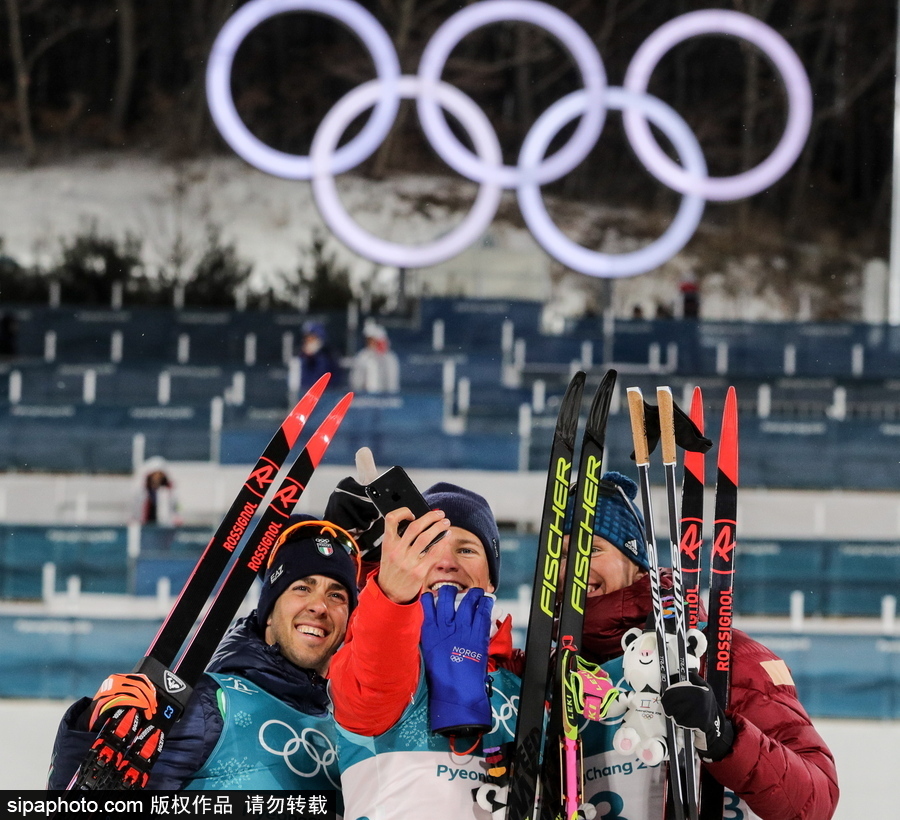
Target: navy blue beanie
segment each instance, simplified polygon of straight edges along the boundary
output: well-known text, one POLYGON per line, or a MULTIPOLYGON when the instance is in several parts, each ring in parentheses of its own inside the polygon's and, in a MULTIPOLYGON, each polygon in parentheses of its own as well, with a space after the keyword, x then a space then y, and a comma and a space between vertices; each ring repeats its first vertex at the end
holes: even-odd
MULTIPOLYGON (((650 569, 646 546, 643 517, 635 505, 631 504, 622 496, 622 491, 632 501, 636 498, 638 487, 632 479, 620 473, 611 471, 602 476, 594 524, 594 534, 609 541, 631 560, 645 570, 650 569)), ((571 530, 575 493, 571 493, 566 522, 566 533, 571 530)))
POLYGON ((489 570, 489 578, 496 591, 499 584, 500 556, 498 527, 488 502, 479 494, 450 483, 439 482, 426 490, 423 495, 430 508, 442 510, 453 526, 465 529, 476 535, 484 547, 489 570))
POLYGON ((274 547, 274 559, 262 577, 263 587, 259 597, 256 613, 257 623, 261 630, 265 631, 268 618, 278 598, 297 580, 315 575, 325 576, 339 582, 348 590, 350 613, 355 608, 357 601, 357 568, 354 560, 339 540, 328 532, 327 524, 319 528, 313 525, 290 530, 292 526, 303 521, 315 521, 311 515, 292 515, 288 526, 274 547))

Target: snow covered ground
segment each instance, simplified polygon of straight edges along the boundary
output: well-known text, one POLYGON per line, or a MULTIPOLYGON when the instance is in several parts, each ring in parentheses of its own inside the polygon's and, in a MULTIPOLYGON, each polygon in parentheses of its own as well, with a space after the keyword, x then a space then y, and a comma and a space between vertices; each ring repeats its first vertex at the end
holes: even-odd
MULTIPOLYGON (((817 727, 836 756, 842 793, 835 820, 888 820, 896 817, 896 799, 892 785, 897 762, 900 758, 900 722, 873 722, 817 720, 817 727)), ((0 700, 0 725, 4 726, 3 741, 0 745, 0 790, 43 789, 57 723, 69 704, 57 701, 34 701, 0 700)))
MULTIPOLYGON (((100 236, 123 239, 127 233, 141 238, 149 272, 167 263, 180 239, 188 270, 204 248, 208 226, 219 228, 224 241, 234 243, 240 256, 253 263, 252 285, 277 284, 279 273, 294 270, 316 229, 328 234, 316 208, 309 183, 275 179, 233 157, 218 157, 167 164, 151 156, 109 153, 49 163, 34 168, 0 167, 0 238, 5 252, 22 262, 50 264, 57 257, 60 238, 83 234, 94 224, 100 236)), ((711 319, 802 319, 814 307, 815 293, 788 278, 767 279, 785 261, 737 254, 720 270, 711 271, 697 259, 702 244, 699 234, 669 263, 656 272, 613 281, 612 299, 617 314, 627 317, 638 303, 650 317, 659 303, 679 309, 679 283, 696 269, 702 272, 702 316, 711 319)), ((460 271, 467 272, 467 285, 478 295, 542 299, 548 293, 560 313, 577 310, 601 285, 590 277, 572 274, 565 277, 520 224, 514 198, 509 194, 482 243, 451 263, 452 271, 428 268, 422 277, 427 286, 451 280, 460 288, 460 271), (482 275, 488 265, 497 272, 493 278, 482 275)), ((343 204, 362 226, 379 236, 396 242, 417 243, 438 238, 459 222, 475 197, 475 186, 457 178, 404 176, 376 182, 347 174, 337 180, 343 204)), ((397 272, 358 257, 334 240, 327 247, 350 272, 352 281, 384 289, 393 288, 397 272)), ((574 239, 591 234, 612 215, 607 208, 567 207, 564 231, 574 239)), ((603 250, 612 254, 634 249, 636 242, 617 227, 603 230, 603 250)))

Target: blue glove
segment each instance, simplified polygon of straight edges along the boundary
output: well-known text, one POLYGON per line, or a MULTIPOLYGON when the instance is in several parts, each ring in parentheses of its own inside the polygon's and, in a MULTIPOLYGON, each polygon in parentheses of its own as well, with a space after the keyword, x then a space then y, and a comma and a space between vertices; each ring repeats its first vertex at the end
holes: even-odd
POLYGON ((432 731, 447 735, 471 735, 489 732, 492 726, 492 715, 488 691, 488 648, 493 600, 481 589, 473 588, 466 591, 457 609, 455 605, 457 590, 453 585, 445 585, 438 590, 437 603, 433 593, 425 593, 421 599, 425 617, 421 632, 421 646, 429 692, 430 727, 432 731))

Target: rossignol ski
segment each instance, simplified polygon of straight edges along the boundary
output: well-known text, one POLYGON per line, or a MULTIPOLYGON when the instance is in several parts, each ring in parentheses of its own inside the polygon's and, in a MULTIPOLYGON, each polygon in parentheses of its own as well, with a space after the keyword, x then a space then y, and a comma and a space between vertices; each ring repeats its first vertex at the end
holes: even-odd
POLYGON ((596 391, 587 418, 579 459, 569 545, 557 623, 555 673, 551 682, 551 701, 541 769, 538 816, 544 820, 576 820, 583 803, 583 777, 578 726, 582 712, 583 689, 574 678, 584 673, 603 674, 599 669, 589 670, 580 662, 585 606, 594 534, 594 521, 600 496, 606 428, 617 375, 616 370, 608 370, 596 391))
POLYGON ((552 673, 550 661, 564 527, 585 374, 579 371, 572 379, 561 403, 554 434, 539 535, 534 583, 525 648, 526 653, 513 754, 509 762, 509 783, 506 820, 530 820, 534 818, 543 747, 546 707, 552 673))
MULTIPOLYGON (((702 563, 705 465, 705 452, 688 449, 684 450, 684 471, 682 485, 679 551, 684 590, 684 601, 688 630, 700 627, 700 598, 702 563)), ((694 387, 691 398, 690 419, 702 437, 704 430, 702 393, 699 387, 694 387)), ((667 782, 666 799, 670 800, 667 782)))
MULTIPOLYGON (((705 453, 686 450, 684 456, 684 471, 682 484, 681 523, 679 546, 685 590, 685 602, 687 607, 688 629, 699 628, 699 613, 702 565, 705 465, 705 453)), ((690 417, 700 433, 704 433, 704 419, 702 394, 699 387, 695 387, 692 394, 690 417)))
MULTIPOLYGON (((664 693, 670 678, 665 626, 661 592, 660 567, 657 548, 650 490, 649 467, 649 453, 643 396, 639 387, 627 388, 628 400, 636 466, 638 470, 647 551, 650 568, 649 573, 653 616, 661 676, 659 697, 664 693)), ((679 758, 677 738, 678 730, 673 720, 666 718, 666 742, 668 753, 668 773, 673 793, 673 805, 676 820, 687 820, 687 798, 684 773, 678 763, 679 758)))
POLYGON ((269 443, 198 562, 192 574, 142 660, 137 665, 131 674, 146 676, 155 689, 143 710, 128 705, 115 708, 100 730, 90 752, 68 787, 74 790, 140 789, 146 786, 151 769, 163 747, 166 734, 182 714, 193 689, 281 531, 340 424, 353 398, 348 393, 324 420, 302 450, 265 508, 185 651, 173 668, 174 660, 275 479, 329 381, 326 375, 303 397, 269 443))
MULTIPOLYGON (((673 579, 672 588, 676 651, 676 668, 669 671, 678 682, 689 681, 688 666, 687 621, 685 610, 686 596, 680 549, 680 521, 677 508, 676 464, 677 452, 675 435, 674 404, 672 392, 669 387, 657 387, 657 402, 660 426, 660 441, 665 480, 673 579)), ((698 820, 697 778, 697 759, 695 754, 692 730, 681 728, 677 734, 681 742, 676 760, 670 760, 670 769, 677 765, 684 788, 683 798, 685 812, 689 820, 698 820)))
MULTIPOLYGON (((724 407, 718 454, 714 519, 714 534, 711 554, 710 577, 708 643, 705 676, 723 711, 728 707, 731 668, 733 593, 735 567, 738 472, 738 428, 737 399, 734 387, 729 387, 724 407)), ((724 789, 720 783, 704 772, 701 782, 700 820, 722 820, 724 812, 724 789)))

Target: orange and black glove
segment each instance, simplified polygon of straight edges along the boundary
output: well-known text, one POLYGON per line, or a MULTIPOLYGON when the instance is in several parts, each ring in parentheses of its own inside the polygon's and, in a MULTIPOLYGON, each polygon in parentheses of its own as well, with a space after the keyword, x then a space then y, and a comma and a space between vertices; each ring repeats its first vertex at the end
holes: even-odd
POLYGON ((156 689, 145 674, 114 674, 105 679, 92 700, 90 708, 90 728, 96 731, 101 728, 107 717, 118 707, 132 707, 143 711, 146 720, 152 720, 157 711, 157 696, 156 689))

